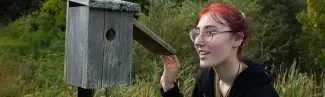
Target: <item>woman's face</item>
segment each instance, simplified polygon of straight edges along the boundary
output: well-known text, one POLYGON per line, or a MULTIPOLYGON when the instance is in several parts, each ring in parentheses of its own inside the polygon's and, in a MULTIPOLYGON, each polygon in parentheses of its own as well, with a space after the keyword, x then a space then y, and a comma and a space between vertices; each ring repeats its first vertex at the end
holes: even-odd
POLYGON ((225 20, 219 17, 218 18, 222 23, 217 22, 214 20, 218 20, 216 18, 211 16, 212 15, 208 13, 204 15, 203 15, 199 21, 197 26, 197 30, 200 34, 199 35, 195 40, 194 44, 197 51, 199 55, 200 61, 200 67, 205 68, 213 67, 217 66, 223 62, 231 56, 236 56, 236 46, 234 46, 235 43, 234 38, 231 33, 231 32, 220 33, 212 34, 213 38, 212 36, 211 41, 210 38, 206 39, 204 35, 201 33, 210 31, 212 32, 216 32, 231 31, 231 30, 227 25, 225 20), (206 30, 206 29, 210 29, 211 30, 206 30))

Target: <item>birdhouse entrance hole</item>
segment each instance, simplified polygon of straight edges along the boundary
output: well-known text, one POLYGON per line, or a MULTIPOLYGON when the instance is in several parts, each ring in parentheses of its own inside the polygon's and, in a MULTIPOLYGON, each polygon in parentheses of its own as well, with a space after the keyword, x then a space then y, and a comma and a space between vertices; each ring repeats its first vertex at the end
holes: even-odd
POLYGON ((116 33, 114 29, 110 29, 106 32, 106 36, 107 40, 111 41, 115 38, 116 34, 116 33))

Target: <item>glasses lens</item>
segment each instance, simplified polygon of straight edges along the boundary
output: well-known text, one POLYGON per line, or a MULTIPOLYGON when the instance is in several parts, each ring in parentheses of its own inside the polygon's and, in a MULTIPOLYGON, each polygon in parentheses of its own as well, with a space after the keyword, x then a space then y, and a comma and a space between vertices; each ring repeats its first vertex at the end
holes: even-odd
POLYGON ((190 34, 190 39, 194 42, 198 35, 198 34, 197 30, 193 29, 194 30, 191 30, 189 34, 190 34))
POLYGON ((213 36, 212 33, 213 30, 205 29, 203 29, 202 33, 202 37, 205 42, 210 42, 211 41, 213 36))

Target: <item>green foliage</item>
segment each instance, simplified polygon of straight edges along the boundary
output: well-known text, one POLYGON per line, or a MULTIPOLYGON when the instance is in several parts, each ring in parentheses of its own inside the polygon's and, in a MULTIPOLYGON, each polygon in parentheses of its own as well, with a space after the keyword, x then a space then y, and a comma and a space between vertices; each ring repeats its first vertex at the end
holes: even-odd
POLYGON ((21 89, 21 95, 40 96, 60 96, 65 96, 69 95, 71 96, 76 95, 73 93, 77 90, 73 87, 70 87, 66 84, 65 83, 63 75, 64 66, 63 61, 64 63, 64 54, 62 53, 55 53, 53 54, 49 54, 41 58, 37 59, 38 60, 33 59, 33 55, 29 55, 21 58, 23 62, 24 66, 21 66, 22 71, 21 77, 19 83, 21 89))
POLYGON ((45 0, 2 0, 0 4, 1 7, 0 12, 0 25, 3 24, 7 24, 12 21, 19 18, 19 17, 23 15, 28 14, 33 11, 39 9, 39 5, 45 0))
MULTIPOLYGON (((286 71, 277 71, 277 75, 275 83, 275 88, 279 94, 280 97, 321 97, 325 96, 324 92, 323 91, 325 90, 324 85, 325 84, 323 81, 319 83, 317 83, 316 77, 315 75, 317 74, 309 75, 305 73, 299 73, 299 69, 296 67, 296 63, 294 60, 294 62, 290 68, 285 70, 286 71)), ((323 73, 318 75, 321 75, 319 76, 320 80, 324 80, 324 75, 323 73)))
POLYGON ((325 38, 325 5, 324 7, 325 1, 323 0, 306 0, 307 8, 308 9, 304 11, 297 15, 297 17, 299 20, 303 25, 303 30, 307 32, 317 33, 318 34, 323 38, 325 38))
POLYGON ((314 33, 310 33, 302 32, 299 36, 295 41, 295 45, 300 46, 295 48, 298 52, 299 57, 297 59, 297 64, 305 64, 298 67, 303 70, 304 69, 309 71, 312 70, 321 68, 324 66, 318 65, 316 65, 315 60, 315 59, 318 55, 322 53, 322 49, 324 49, 325 47, 324 43, 325 41, 319 37, 320 36, 314 33))
POLYGON ((325 51, 323 50, 324 51, 317 56, 315 61, 317 62, 315 63, 321 66, 323 67, 321 68, 325 68, 325 51))
POLYGON ((267 66, 270 66, 274 64, 282 64, 282 66, 289 67, 292 63, 294 58, 297 57, 296 54, 297 51, 292 48, 295 47, 293 40, 294 41, 300 32, 300 25, 295 18, 296 14, 304 8, 302 3, 297 0, 237 0, 223 0, 227 3, 232 4, 241 11, 245 14, 249 24, 251 36, 249 41, 245 45, 244 50, 247 56, 249 56, 261 63, 267 66))
MULTIPOLYGON (((62 43, 64 43, 64 39, 65 19, 65 1, 61 0, 49 0, 48 2, 44 3, 42 8, 37 19, 38 21, 35 23, 38 25, 35 33, 32 38, 32 46, 34 46, 34 48, 38 48, 41 49, 42 52, 39 53, 45 53, 58 51, 64 51, 64 48, 62 43), (48 48, 46 47, 54 48, 47 51, 45 49, 45 52, 44 52, 44 48, 48 48), (62 44, 57 44, 60 43, 62 44)), ((38 49, 37 49, 33 51, 38 51, 38 49)))
MULTIPOLYGON (((325 48, 325 43, 324 45, 325 39, 325 6, 324 8, 325 1, 323 0, 306 0, 307 9, 297 15, 297 19, 298 19, 301 24, 302 22, 302 27, 305 33, 305 35, 313 35, 313 38, 306 41, 310 41, 311 40, 316 42, 308 42, 309 46, 305 47, 305 51, 309 52, 309 55, 312 55, 312 58, 317 58, 313 60, 317 65, 323 68, 325 67, 325 61, 324 63, 325 58, 325 56, 324 58, 325 52, 321 50, 324 50, 325 48), (313 44, 316 43, 318 44, 313 44)), ((309 36, 305 36, 303 38, 307 37, 309 36)), ((305 57, 303 58, 307 58, 309 57, 305 57)))
POLYGON ((49 0, 43 4, 43 6, 40 11, 35 11, 30 14, 20 18, 15 21, 16 22, 11 23, 6 27, 0 30, 1 31, 0 36, 12 38, 16 40, 20 43, 26 44, 25 49, 24 49, 17 53, 19 53, 23 55, 25 55, 29 53, 40 54, 46 54, 50 52, 63 52, 64 50, 64 40, 65 18, 65 1, 61 0, 49 0), (47 50, 46 51, 47 48, 51 48, 47 50))
POLYGON ((48 2, 44 3, 42 8, 37 19, 38 21, 36 22, 38 26, 38 28, 33 38, 34 45, 44 47, 48 47, 53 41, 58 40, 63 40, 64 36, 65 19, 65 10, 64 12, 65 6, 65 2, 62 0, 49 0, 48 2))
MULTIPOLYGON (((193 63, 193 65, 196 66, 194 63, 198 63, 198 60, 194 60, 197 55, 196 54, 192 43, 189 38, 189 29, 194 26, 197 14, 200 8, 202 7, 203 3, 201 2, 186 1, 180 4, 173 1, 163 0, 152 0, 148 6, 149 12, 147 16, 144 12, 139 13, 139 21, 150 29, 176 49, 177 55, 181 61, 189 63, 193 63)), ((155 72, 149 68, 158 68, 154 65, 149 65, 153 63, 153 60, 158 61, 157 55, 150 53, 143 47, 139 44, 135 43, 133 50, 133 61, 134 59, 133 65, 135 68, 135 73, 139 73, 144 70, 151 70, 144 73, 151 72, 155 72)), ((163 66, 158 66, 161 67, 163 66)))
POLYGON ((5 85, 12 88, 3 90, 1 88, 0 94, 7 96, 15 96, 24 95, 28 94, 33 93, 32 95, 37 96, 47 96, 68 95, 73 95, 74 88, 68 88, 69 86, 65 84, 63 77, 63 73, 64 51, 64 43, 65 11, 65 0, 49 0, 44 3, 40 11, 35 11, 14 21, 15 22, 10 23, 5 27, 0 26, 0 55, 0 64, 4 64, 9 71, 0 71, 0 73, 15 73, 9 75, 14 77, 13 78, 9 77, 5 78, 14 81, 5 83, 0 82, 1 86, 5 85), (12 69, 7 68, 11 67, 12 69), (56 90, 58 91, 51 91, 56 90))
MULTIPOLYGON (((147 27, 158 35, 172 46, 178 51, 177 54, 182 65, 182 70, 180 74, 180 79, 182 79, 180 83, 181 90, 185 95, 186 97, 190 95, 192 91, 194 80, 193 80, 198 69, 198 61, 196 57, 197 56, 192 43, 189 38, 189 30, 194 27, 198 11, 204 5, 203 2, 186 1, 181 3, 177 3, 176 1, 160 0, 151 0, 149 6, 147 6, 148 10, 148 13, 144 12, 139 12, 139 22, 147 26, 147 27)), ((136 80, 132 86, 127 89, 119 90, 112 88, 108 88, 107 91, 113 91, 115 92, 108 92, 108 94, 120 93, 114 91, 132 91, 130 93, 127 93, 122 96, 131 96, 130 95, 137 97, 148 97, 148 95, 156 95, 152 97, 160 97, 159 91, 157 87, 160 87, 160 74, 161 76, 163 66, 162 63, 158 57, 136 42, 135 41, 132 54, 133 56, 133 74, 133 78, 141 80, 136 80), (137 83, 145 83, 149 85, 142 86, 142 84, 137 83)))
MULTIPOLYGON (((128 0, 142 4, 145 10, 137 13, 138 21, 146 26, 167 42, 177 50, 177 55, 182 65, 180 73, 180 81, 179 86, 186 97, 190 97, 194 84, 194 78, 199 68, 197 55, 194 49, 193 43, 190 41, 188 33, 190 29, 196 25, 197 14, 202 7, 208 3, 206 1, 224 2, 235 5, 236 8, 245 13, 250 25, 252 35, 244 49, 247 55, 267 66, 274 65, 273 70, 277 76, 274 85, 281 97, 301 97, 312 96, 321 97, 325 95, 325 90, 324 75, 317 77, 313 74, 308 74, 299 72, 303 69, 317 68, 325 65, 314 65, 317 64, 325 64, 324 42, 323 35, 324 32, 323 21, 324 10, 321 0, 306 0, 307 10, 302 12, 305 3, 301 0, 205 0, 177 0, 173 1, 169 0, 128 0), (296 16, 299 11, 300 13, 296 16)), ((40 9, 23 16, 5 26, 0 25, 0 86, 4 86, 5 88, 0 89, 0 96, 37 96, 69 96, 76 97, 76 87, 68 85, 64 80, 64 43, 65 17, 65 7, 66 5, 64 0, 46 0, 40 9)), ((107 96, 118 97, 159 97, 160 79, 163 67, 162 63, 157 55, 151 53, 138 43, 134 42, 133 50, 132 54, 133 58, 133 70, 132 74, 133 82, 131 86, 123 87, 114 87, 97 89, 95 97, 107 96)))

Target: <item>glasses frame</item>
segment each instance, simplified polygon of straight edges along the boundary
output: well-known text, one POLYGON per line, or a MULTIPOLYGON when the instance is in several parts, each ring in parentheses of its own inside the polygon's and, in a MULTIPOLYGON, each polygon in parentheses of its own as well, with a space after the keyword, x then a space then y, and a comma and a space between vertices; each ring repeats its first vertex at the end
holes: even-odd
MULTIPOLYGON (((191 38, 192 42, 196 42, 195 41, 199 36, 203 39, 205 43, 208 43, 212 41, 214 35, 216 35, 221 33, 236 32, 240 32, 238 31, 231 31, 233 30, 227 31, 213 31, 216 32, 211 34, 211 39, 208 41, 204 39, 203 35, 200 36, 201 32, 197 29, 193 29, 192 30, 191 29, 189 33, 190 37, 190 40, 191 38), (199 32, 197 36, 193 39, 192 38, 195 32, 196 33, 199 32)), ((203 31, 206 29, 201 30, 203 31)))

